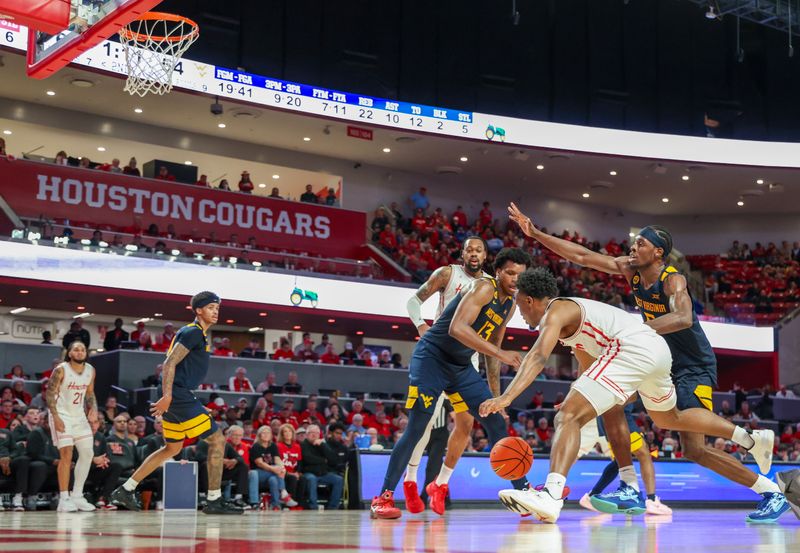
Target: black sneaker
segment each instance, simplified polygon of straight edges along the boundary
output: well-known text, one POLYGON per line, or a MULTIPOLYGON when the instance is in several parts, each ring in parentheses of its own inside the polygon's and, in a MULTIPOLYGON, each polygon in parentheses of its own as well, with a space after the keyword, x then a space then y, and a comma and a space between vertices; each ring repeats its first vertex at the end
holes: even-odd
POLYGON ((206 514, 220 514, 224 515, 231 514, 243 514, 244 510, 233 503, 223 500, 225 499, 221 497, 215 500, 209 500, 206 507, 202 510, 206 514))
POLYGON ((230 501, 229 502, 231 503, 235 506, 240 508, 243 510, 250 510, 250 505, 241 498, 237 498, 230 501))
POLYGON ((141 511, 142 508, 138 501, 134 492, 126 490, 123 486, 120 486, 112 492, 112 493, 109 497, 109 502, 125 508, 126 509, 132 511, 141 511))

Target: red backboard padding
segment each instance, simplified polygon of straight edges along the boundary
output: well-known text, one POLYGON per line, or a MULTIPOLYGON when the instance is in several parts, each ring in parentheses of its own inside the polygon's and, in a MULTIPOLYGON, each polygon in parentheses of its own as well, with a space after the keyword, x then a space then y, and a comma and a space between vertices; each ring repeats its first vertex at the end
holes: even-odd
POLYGON ((56 34, 68 27, 70 14, 70 0, 0 0, 0 13, 12 17, 15 23, 51 34, 56 34))

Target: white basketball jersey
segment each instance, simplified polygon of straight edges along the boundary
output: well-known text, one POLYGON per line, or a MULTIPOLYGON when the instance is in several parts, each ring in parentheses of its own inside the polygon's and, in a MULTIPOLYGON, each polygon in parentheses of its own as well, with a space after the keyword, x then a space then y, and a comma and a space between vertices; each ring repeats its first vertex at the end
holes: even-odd
MULTIPOLYGON (((444 290, 439 293, 439 302, 435 316, 434 321, 438 319, 446 306, 452 300, 472 283, 476 278, 471 277, 464 269, 462 265, 451 264, 451 276, 444 290)), ((472 355, 472 363, 477 372, 479 369, 479 355, 477 352, 472 355)), ((481 276, 491 276, 486 273, 482 272, 481 276)))
POLYGON ((60 365, 65 374, 60 386, 56 405, 59 416, 63 416, 77 418, 86 416, 84 402, 87 390, 92 380, 94 373, 94 368, 86 362, 83 372, 79 374, 73 370, 68 362, 65 362, 60 365))
POLYGON ((582 321, 580 326, 573 335, 560 341, 564 346, 571 347, 584 351, 593 357, 598 358, 608 347, 619 347, 623 341, 635 339, 637 335, 651 337, 658 334, 638 318, 618 308, 594 300, 572 297, 568 298, 556 298, 551 301, 547 309, 557 299, 573 301, 580 306, 582 313, 582 321))

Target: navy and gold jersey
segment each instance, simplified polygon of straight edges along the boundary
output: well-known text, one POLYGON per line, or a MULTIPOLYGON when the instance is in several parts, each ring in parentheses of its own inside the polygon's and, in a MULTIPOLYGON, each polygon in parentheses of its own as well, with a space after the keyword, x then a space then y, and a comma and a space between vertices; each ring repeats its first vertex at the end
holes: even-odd
MULTIPOLYGON (((672 373, 674 380, 691 375, 704 374, 716 385, 716 359, 712 348, 700 325, 698 318, 693 310, 692 315, 692 326, 683 330, 661 335, 669 346, 673 358, 672 373)), ((641 286, 641 276, 637 271, 631 281, 631 287, 636 303, 640 310, 645 321, 652 320, 671 312, 669 298, 663 291, 664 283, 670 274, 677 273, 677 269, 671 266, 666 266, 662 271, 657 281, 648 289, 641 286)))
MULTIPOLYGON (((168 356, 176 344, 181 344, 190 351, 183 360, 177 364, 173 385, 173 397, 177 399, 186 395, 186 391, 190 391, 198 388, 205 378, 208 372, 210 357, 210 346, 206 335, 201 326, 196 321, 181 328, 175 335, 168 351, 168 356)), ((160 388, 161 380, 158 381, 160 388)), ((188 394, 193 398, 193 394, 188 394)))
MULTIPOLYGON (((457 364, 471 365, 471 357, 476 352, 449 335, 449 327, 463 295, 458 294, 446 307, 434 324, 425 334, 420 341, 437 347, 445 356, 448 361, 457 364)), ((471 326, 481 338, 488 341, 496 330, 506 321, 515 301, 510 297, 501 303, 499 299, 499 293, 496 280, 490 277, 485 277, 482 279, 491 282, 494 287, 494 292, 492 300, 482 307, 478 316, 471 326)))

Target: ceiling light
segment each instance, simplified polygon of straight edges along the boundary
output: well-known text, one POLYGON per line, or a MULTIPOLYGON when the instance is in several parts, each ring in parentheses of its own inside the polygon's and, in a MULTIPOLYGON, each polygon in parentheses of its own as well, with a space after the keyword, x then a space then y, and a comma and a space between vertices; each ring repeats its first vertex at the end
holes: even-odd
POLYGON ((609 172, 609 175, 614 176, 616 176, 618 172, 613 170, 609 172))
POLYGON ((188 166, 192 165, 192 162, 188 160, 183 162, 185 163, 184 164, 188 166))
POLYGON ((669 198, 665 197, 660 200, 664 203, 669 203, 669 198))
POLYGON ((396 330, 400 328, 399 325, 395 324, 391 325, 391 327, 393 330, 396 330))
POLYGON ((304 136, 303 141, 307 142, 311 141, 311 138, 309 137, 305 137, 304 136))
POLYGON ((22 289, 18 292, 21 294, 29 294, 29 290, 25 289, 22 289))
POLYGON ((584 192, 582 195, 583 198, 589 198, 590 196, 591 195, 587 192, 584 192))
POLYGON ((461 162, 466 162, 468 161, 468 157, 466 156, 461 156, 460 159, 461 162))
POLYGON ((327 322, 332 324, 336 322, 336 319, 332 318, 328 318, 330 319, 327 319, 327 322))
POLYGON ((85 306, 78 306, 75 308, 79 311, 82 311, 86 309, 85 306))
POLYGON ((234 322, 234 320, 232 319, 226 319, 226 323, 229 324, 235 323, 234 322))
POLYGON ((264 183, 260 183, 259 182, 258 187, 264 189, 262 188, 266 188, 266 184, 264 183))
POLYGON ((273 173, 272 178, 276 180, 280 178, 280 175, 278 174, 274 174, 273 173))
POLYGON ((138 108, 134 108, 134 112, 138 114, 144 113, 143 112, 143 110, 144 109, 136 107, 138 108))
POLYGON ((106 150, 106 148, 102 146, 97 147, 97 149, 99 152, 105 152, 106 150))
POLYGON ((153 319, 149 317, 144 317, 133 321, 133 324, 146 323, 152 321, 153 319))
POLYGON ((20 307, 11 310, 10 313, 15 314, 17 314, 25 312, 30 310, 30 308, 24 307, 20 307))
POLYGON ((267 316, 267 312, 259 312, 259 316, 263 317, 267 316))
POLYGON ((106 298, 105 302, 112 303, 116 300, 113 298, 106 298))
POLYGON ((250 332, 257 332, 263 330, 262 327, 252 327, 247 330, 250 332))
POLYGON ((12 135, 12 131, 10 130, 4 130, 3 133, 5 135, 12 135))
POLYGON ((718 18, 717 14, 713 5, 709 4, 707 12, 705 13, 705 17, 710 20, 713 20, 718 18))
POLYGON ((688 175, 684 175, 681 177, 683 181, 689 181, 690 179, 690 177, 688 175))
POLYGON ((636 235, 632 232, 629 232, 629 237, 633 238, 636 235))
POLYGON ((528 351, 529 350, 529 346, 522 346, 522 348, 520 348, 524 351, 528 351))
POLYGON ((513 341, 515 338, 514 336, 510 335, 509 335, 505 338, 509 341, 513 341))
POLYGON ((224 129, 225 127, 226 129, 226 124, 224 123, 218 123, 218 128, 224 129))
POLYGON ((757 179, 755 184, 762 185, 764 184, 764 180, 762 179, 757 179))
POLYGON ((293 328, 295 330, 300 330, 301 328, 301 326, 299 325, 294 325, 293 328))
POLYGON ((251 264, 255 267, 261 267, 262 265, 262 263, 258 261, 253 261, 251 264))
POLYGON ((381 150, 385 153, 390 153, 391 151, 391 149, 387 147, 386 147, 381 150))
POLYGON ((88 312, 85 312, 74 315, 72 318, 75 319, 81 319, 89 317, 93 315, 93 314, 88 312))
POLYGON ((737 203, 738 206, 740 207, 744 206, 744 202, 741 200, 740 199, 737 203))
POLYGON ((161 317, 164 315, 161 313, 154 313, 154 317, 161 317))
POLYGON ((360 330, 356 332, 356 336, 357 335, 361 336, 364 335, 364 331, 360 331, 360 330))
POLYGON ((543 170, 544 168, 544 166, 540 164, 536 166, 536 169, 539 170, 543 170))
POLYGON ((56 95, 55 91, 49 90, 45 93, 49 96, 54 96, 56 95))

